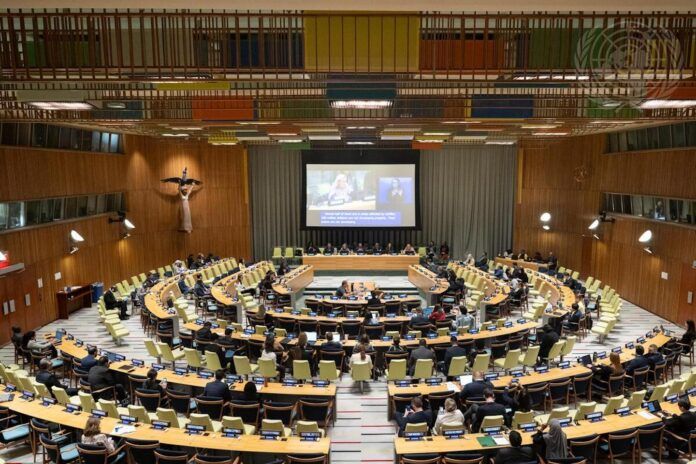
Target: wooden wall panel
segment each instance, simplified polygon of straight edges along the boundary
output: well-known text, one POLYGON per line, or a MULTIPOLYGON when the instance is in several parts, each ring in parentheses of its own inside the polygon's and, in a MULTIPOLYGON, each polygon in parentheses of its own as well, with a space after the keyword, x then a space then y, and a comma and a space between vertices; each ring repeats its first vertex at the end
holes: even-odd
POLYGON ((204 143, 185 143, 142 137, 126 136, 124 156, 66 151, 0 147, 0 201, 125 191, 129 218, 137 226, 128 239, 121 239, 119 225, 109 224, 106 216, 0 234, 0 249, 9 251, 13 262, 22 262, 28 267, 24 273, 0 279, 0 303, 16 293, 15 289, 35 291, 31 307, 18 312, 10 317, 0 316, 0 344, 7 340, 13 321, 29 329, 56 319, 55 292, 65 285, 102 281, 109 284, 173 261, 190 253, 213 252, 222 256, 251 257, 251 249, 246 150, 235 147, 214 147, 204 143), (194 231, 190 234, 178 232, 180 208, 175 185, 161 183, 160 178, 179 176, 186 165, 190 175, 205 183, 190 199, 194 231), (73 228, 80 232, 87 240, 75 255, 67 254, 69 230, 73 228), (57 271, 63 276, 59 281, 53 278, 57 271), (38 288, 38 278, 43 280, 43 288, 38 288))
POLYGON ((526 248, 530 252, 555 252, 563 266, 580 271, 583 276, 593 275, 617 289, 621 296, 670 320, 681 323, 688 317, 696 317, 696 303, 686 304, 686 293, 694 285, 690 276, 683 276, 686 271, 696 272, 690 265, 696 258, 696 229, 635 218, 619 217, 614 224, 603 224, 600 230, 601 240, 592 240, 587 227, 600 210, 603 192, 663 195, 684 198, 696 198, 696 183, 693 178, 696 167, 696 149, 603 155, 605 136, 597 135, 570 138, 545 147, 533 146, 520 147, 523 154, 519 159, 522 164, 515 212, 514 249, 526 248), (636 240, 648 228, 653 231, 654 256, 646 253, 636 240), (544 210, 552 213, 551 232, 542 231, 539 216, 544 210), (581 183, 575 179, 580 167, 587 174, 581 183))

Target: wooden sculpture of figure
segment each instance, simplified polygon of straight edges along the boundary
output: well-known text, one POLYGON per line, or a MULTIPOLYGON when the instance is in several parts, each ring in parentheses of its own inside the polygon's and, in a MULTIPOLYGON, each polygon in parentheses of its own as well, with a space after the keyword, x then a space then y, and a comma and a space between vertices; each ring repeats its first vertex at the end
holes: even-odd
POLYGON ((199 180, 187 177, 187 167, 185 167, 182 174, 182 177, 174 177, 162 179, 161 182, 166 183, 175 183, 178 187, 178 193, 181 199, 182 210, 181 219, 180 231, 187 233, 191 233, 192 229, 191 210, 190 212, 189 198, 194 189, 195 186, 203 184, 199 180))

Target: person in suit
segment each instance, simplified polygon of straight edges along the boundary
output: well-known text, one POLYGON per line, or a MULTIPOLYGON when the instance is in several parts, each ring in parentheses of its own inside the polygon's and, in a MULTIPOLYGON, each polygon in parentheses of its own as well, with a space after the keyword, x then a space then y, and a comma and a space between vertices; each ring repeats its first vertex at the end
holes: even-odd
POLYGON ((583 312, 582 312, 578 303, 572 303, 572 311, 568 317, 567 321, 563 323, 564 329, 575 332, 579 330, 579 323, 583 316, 583 312))
MULTIPOLYGON (((679 415, 663 416, 662 420, 665 424, 666 430, 677 436, 688 440, 689 435, 696 426, 696 413, 690 411, 691 406, 689 397, 678 399, 679 415)), ((683 442, 672 436, 668 433, 664 433, 664 440, 668 449, 670 459, 675 459, 679 456, 678 451, 685 451, 688 447, 688 442, 683 442)))
POLYGON ((649 362, 651 369, 654 368, 655 364, 663 362, 664 358, 662 354, 658 351, 658 347, 654 344, 650 344, 648 353, 646 356, 649 362))
POLYGON ((154 286, 159 280, 159 275, 154 271, 150 271, 147 276, 146 280, 143 284, 143 287, 148 288, 150 288, 154 286))
POLYGON ((504 271, 502 265, 498 265, 494 271, 494 277, 498 279, 502 279, 504 274, 504 271))
POLYGON ((406 409, 405 413, 395 412, 395 420, 399 427, 399 435, 403 435, 405 429, 407 424, 414 424, 421 423, 432 424, 432 410, 424 410, 423 399, 419 396, 412 398, 410 406, 406 409))
POLYGON ((280 261, 278 271, 278 276, 282 276, 286 274, 291 270, 289 265, 286 259, 283 257, 280 261))
POLYGON ((97 354, 97 346, 90 346, 87 351, 88 355, 81 359, 80 365, 80 369, 85 370, 83 371, 88 372, 93 366, 97 365, 98 361, 96 356, 97 354))
POLYGON ((473 367, 474 361, 475 363, 476 357, 480 354, 487 354, 485 347, 485 339, 480 338, 475 340, 474 344, 476 348, 468 354, 469 367, 473 367))
POLYGON ((191 291, 190 287, 186 284, 185 279, 185 275, 181 274, 179 278, 179 280, 177 284, 182 295, 186 295, 187 294, 191 291))
POLYGON ((550 324, 546 324, 543 328, 543 335, 541 336, 540 343, 539 358, 542 363, 547 359, 550 351, 554 344, 559 341, 559 335, 553 328, 550 324))
POLYGON ((473 422, 472 431, 478 433, 484 418, 490 416, 504 416, 506 424, 507 421, 506 409, 504 405, 495 402, 495 395, 492 389, 487 389, 483 391, 484 403, 480 405, 475 404, 470 407, 465 416, 473 417, 473 422))
POLYGON ((326 341, 320 346, 320 350, 325 351, 342 351, 343 347, 340 341, 335 341, 332 332, 326 332, 326 341))
POLYGON ((338 254, 342 255, 346 255, 350 254, 351 251, 347 244, 348 243, 343 243, 338 251, 338 254))
POLYGON ((403 250, 402 253, 406 255, 415 255, 416 253, 416 251, 413 246, 409 243, 408 243, 403 250))
POLYGON ((476 267, 483 270, 487 272, 488 270, 488 256, 487 252, 483 252, 483 253, 478 259, 475 264, 476 267))
POLYGON ((549 270, 550 271, 554 271, 557 269, 558 263, 558 258, 555 256, 553 252, 549 252, 547 259, 547 266, 549 270))
POLYGON ((458 338, 455 336, 451 336, 451 346, 446 349, 444 360, 444 367, 443 371, 446 375, 448 373, 451 362, 453 358, 458 357, 465 357, 467 353, 466 349, 458 345, 458 338))
POLYGON ((203 392, 203 396, 212 398, 223 399, 224 403, 230 401, 231 397, 230 390, 228 386, 223 380, 225 377, 225 371, 222 369, 218 369, 215 373, 215 379, 207 384, 204 388, 203 392))
POLYGON ((208 286, 203 282, 202 274, 196 274, 196 280, 194 288, 194 293, 197 297, 201 298, 205 298, 210 296, 210 290, 208 286))
POLYGON ((376 255, 379 255, 383 253, 383 249, 380 243, 378 242, 376 242, 373 247, 372 249, 372 253, 376 255))
POLYGON ((464 385, 459 394, 460 401, 463 405, 468 399, 480 400, 483 399, 483 394, 485 390, 493 390, 493 386, 491 382, 484 380, 484 373, 480 371, 475 371, 472 376, 472 381, 464 385))
POLYGON ((529 260, 529 255, 527 254, 525 249, 521 249, 516 259, 527 261, 529 260))
POLYGON ((421 338, 419 341, 419 346, 410 353, 409 360, 409 369, 410 375, 413 375, 417 361, 421 359, 426 360, 432 360, 434 363, 436 359, 435 353, 431 349, 427 347, 426 339, 421 338))
POLYGON ((463 278, 455 278, 452 282, 451 280, 446 293, 455 294, 456 294, 463 291, 465 287, 463 278))
POLYGON ((381 305, 381 301, 376 290, 372 290, 370 294, 370 298, 367 301, 367 306, 377 306, 381 305))
POLYGON ((39 365, 39 370, 36 374, 35 378, 36 382, 40 383, 45 385, 53 397, 55 397, 55 393, 53 392, 52 387, 56 387, 65 389, 67 394, 71 396, 77 395, 78 389, 76 388, 69 388, 62 384, 51 370, 51 362, 45 358, 40 360, 39 365))
POLYGON ((354 251, 355 251, 356 254, 361 254, 361 255, 366 253, 366 247, 365 247, 362 242, 358 243, 354 251))
POLYGON ((533 450, 530 446, 522 446, 522 438, 519 432, 514 430, 509 433, 508 438, 511 447, 500 448, 497 452, 494 458, 495 464, 514 464, 524 462, 536 461, 536 457, 533 450))
POLYGON ((429 324, 430 323, 429 319, 424 316, 421 308, 415 308, 414 313, 414 314, 411 319, 410 323, 411 327, 429 324))
POLYGON ((319 250, 314 246, 313 242, 310 241, 307 245, 305 250, 306 254, 310 255, 314 255, 318 253, 319 250))
POLYGON ((566 273, 564 277, 563 284, 563 285, 568 287, 574 290, 577 284, 577 283, 575 279, 573 279, 570 273, 566 273))
POLYGON ((393 242, 388 242, 385 248, 384 249, 384 253, 389 254, 391 254, 395 252, 395 249, 392 243, 393 242))
POLYGON ((210 321, 206 321, 203 325, 203 327, 196 332, 197 346, 200 352, 205 352, 209 344, 213 342, 218 338, 217 334, 213 333, 212 328, 212 324, 210 321))
POLYGON ((104 294, 104 303, 107 310, 119 309, 119 319, 122 320, 128 319, 127 308, 127 301, 117 299, 115 295, 116 289, 113 285, 104 294))
POLYGON ((350 295, 351 293, 350 286, 347 280, 343 280, 340 287, 337 289, 335 293, 337 297, 342 298, 343 298, 350 295))
POLYGON ((626 375, 632 375, 636 369, 640 369, 647 366, 650 366, 650 362, 649 358, 644 355, 645 351, 643 345, 637 345, 635 348, 635 357, 630 361, 628 363, 625 368, 626 375))
POLYGON ((127 396, 124 388, 121 384, 117 383, 117 380, 113 374, 109 369, 109 361, 107 357, 103 356, 98 359, 97 365, 93 366, 89 371, 87 380, 93 392, 109 387, 115 387, 116 397, 123 405, 127 405, 127 396))
POLYGON ((441 261, 447 261, 449 258, 450 253, 450 249, 446 241, 443 241, 440 247, 439 252, 439 257, 441 261))
POLYGON ((324 254, 334 254, 336 251, 335 247, 329 242, 324 249, 324 254))

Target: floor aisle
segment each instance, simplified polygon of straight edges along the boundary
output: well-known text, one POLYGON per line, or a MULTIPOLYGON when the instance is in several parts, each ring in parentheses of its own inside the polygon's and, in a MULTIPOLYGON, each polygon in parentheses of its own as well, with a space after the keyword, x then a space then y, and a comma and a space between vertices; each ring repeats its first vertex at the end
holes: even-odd
MULTIPOLYGON (((332 442, 331 463, 388 463, 394 460, 393 448, 394 424, 387 419, 387 400, 386 385, 385 381, 369 382, 362 394, 354 384, 347 373, 338 385, 336 425, 329 432, 332 442)), ((146 337, 140 327, 139 317, 133 317, 124 323, 131 332, 122 346, 117 347, 98 320, 96 306, 72 314, 71 319, 56 321, 42 328, 39 333, 52 333, 58 328, 63 328, 89 344, 95 344, 107 350, 112 349, 129 357, 144 359, 148 363, 155 361, 145 353, 143 341, 146 337)), ((664 325, 665 329, 674 330, 681 334, 682 329, 628 302, 624 302, 621 318, 621 322, 603 345, 599 345, 596 336, 591 334, 575 346, 573 356, 587 354, 600 350, 605 350, 634 339, 657 325, 664 325)), ((361 280, 374 280, 383 287, 413 289, 405 277, 388 276, 388 281, 381 280, 386 276, 356 276, 349 277, 323 276, 313 285, 324 287, 339 286, 342 279, 361 280)), ((16 447, 5 451, 0 451, 0 457, 11 463, 33 463, 33 458, 27 447, 21 448, 16 447)), ((13 363, 13 350, 10 344, 0 349, 0 362, 13 363)), ((658 462, 645 452, 643 462, 658 462)))

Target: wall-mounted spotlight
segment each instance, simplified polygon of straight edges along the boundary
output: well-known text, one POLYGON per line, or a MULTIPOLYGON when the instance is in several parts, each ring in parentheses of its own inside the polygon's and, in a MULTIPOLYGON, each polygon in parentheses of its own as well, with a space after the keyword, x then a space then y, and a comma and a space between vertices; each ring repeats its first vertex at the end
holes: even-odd
POLYGON ((71 230, 69 235, 70 239, 69 254, 73 254, 77 252, 79 248, 78 244, 83 242, 85 241, 83 237, 77 231, 73 229, 74 230, 71 230))
POLYGON ((135 225, 128 219, 126 217, 126 213, 123 211, 118 211, 118 218, 109 218, 109 223, 118 223, 122 224, 122 228, 121 237, 126 238, 130 236, 130 231, 135 229, 135 225))
POLYGON ((600 220, 598 219, 594 219, 590 225, 589 224, 588 229, 593 231, 597 229, 598 228, 600 224, 600 220))
POLYGON ((551 214, 548 212, 543 212, 540 216, 540 221, 547 223, 548 222, 551 220, 551 214))
POLYGON ((4 252, 0 250, 0 262, 8 261, 7 260, 7 256, 6 252, 4 252))
MULTIPOLYGON (((639 243, 646 244, 647 244, 651 241, 653 237, 653 232, 649 229, 643 232, 638 239, 639 243)), ((654 254, 654 250, 652 246, 646 246, 642 249, 648 253, 650 254, 654 254)))
POLYGON ((546 224, 545 223, 542 227, 543 230, 548 231, 551 229, 550 225, 546 224))

